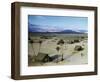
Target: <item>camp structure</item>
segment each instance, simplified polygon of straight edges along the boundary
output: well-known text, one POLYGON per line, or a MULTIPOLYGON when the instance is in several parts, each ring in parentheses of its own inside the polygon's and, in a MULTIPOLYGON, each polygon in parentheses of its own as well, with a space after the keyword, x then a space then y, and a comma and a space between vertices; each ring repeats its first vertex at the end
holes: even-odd
POLYGON ((44 53, 39 53, 36 57, 36 61, 41 62, 45 62, 43 63, 51 61, 52 59, 48 54, 44 53))

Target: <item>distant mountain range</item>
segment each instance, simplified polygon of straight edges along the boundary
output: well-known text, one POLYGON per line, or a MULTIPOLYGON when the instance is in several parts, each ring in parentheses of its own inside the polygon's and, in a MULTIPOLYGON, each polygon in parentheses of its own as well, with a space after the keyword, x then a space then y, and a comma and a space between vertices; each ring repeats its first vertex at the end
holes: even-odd
POLYGON ((62 31, 63 33, 74 34, 78 34, 85 33, 85 32, 78 30, 79 31, 71 30, 66 30, 62 31))
POLYGON ((88 33, 88 31, 86 30, 79 30, 76 32, 88 33))
POLYGON ((63 30, 59 29, 56 27, 57 28, 48 26, 38 25, 34 25, 29 23, 28 26, 28 31, 31 32, 39 32, 43 33, 41 32, 50 33, 55 32, 56 33, 60 33, 73 34, 80 34, 87 33, 87 30, 75 30, 77 31, 73 30, 68 30, 70 29, 63 30))

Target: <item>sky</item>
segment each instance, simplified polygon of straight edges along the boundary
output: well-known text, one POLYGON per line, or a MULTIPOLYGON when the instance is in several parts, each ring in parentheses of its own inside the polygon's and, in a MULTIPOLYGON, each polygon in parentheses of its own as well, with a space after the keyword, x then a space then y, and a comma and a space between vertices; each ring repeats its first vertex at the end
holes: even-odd
MULTIPOLYGON (((64 30, 68 29, 75 30, 88 30, 88 18, 86 17, 76 17, 72 16, 74 17, 70 16, 50 16, 36 15, 28 15, 28 23, 35 25, 50 26, 46 28, 48 29, 52 29, 50 28, 51 26, 53 30, 53 27, 55 29, 64 30)), ((46 27, 42 27, 40 28, 44 28, 46 27)))

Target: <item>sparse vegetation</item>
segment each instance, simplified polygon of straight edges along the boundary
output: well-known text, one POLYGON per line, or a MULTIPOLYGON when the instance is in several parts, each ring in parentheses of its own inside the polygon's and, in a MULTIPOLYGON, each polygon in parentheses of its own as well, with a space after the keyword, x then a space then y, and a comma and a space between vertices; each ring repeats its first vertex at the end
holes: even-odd
POLYGON ((64 43, 65 43, 63 39, 60 39, 57 44, 58 45, 62 46, 61 47, 61 54, 62 56, 61 61, 63 61, 64 60, 63 55, 63 47, 64 43))
MULTIPOLYGON (((56 47, 56 49, 59 55, 60 47, 56 47)), ((57 57, 57 61, 58 63, 58 59, 57 57)))
MULTIPOLYGON (((30 50, 30 48, 33 52, 30 54, 29 54, 28 58, 29 62, 29 66, 35 66, 48 65, 52 64, 53 65, 57 64, 56 65, 66 64, 64 65, 70 64, 74 64, 87 63, 87 39, 88 41, 87 36, 86 34, 79 35, 77 34, 45 34, 47 35, 43 34, 30 34, 28 38, 28 43, 30 44, 28 49, 30 50), (81 59, 84 56, 86 56, 86 60, 85 58, 84 62, 79 61, 81 62, 79 62, 74 61, 73 57, 75 57, 76 59, 76 56, 82 56, 81 59), (39 58, 43 61, 41 65, 41 61, 38 61, 38 59, 40 59, 36 57, 41 57, 39 58), (42 53, 44 53, 41 56, 42 57, 38 56, 42 53), (68 59, 71 62, 67 62, 68 59), (33 63, 32 60, 35 60, 33 63), (67 44, 67 48, 65 48, 66 46, 67 44), (44 54, 46 55, 42 56, 44 54), (56 60, 56 64, 55 62, 56 60), (63 63, 64 62, 66 63, 63 63)), ((79 60, 81 60, 77 57, 77 61, 79 60)))
POLYGON ((74 50, 78 51, 82 51, 84 48, 82 46, 78 45, 76 45, 74 49, 74 50))

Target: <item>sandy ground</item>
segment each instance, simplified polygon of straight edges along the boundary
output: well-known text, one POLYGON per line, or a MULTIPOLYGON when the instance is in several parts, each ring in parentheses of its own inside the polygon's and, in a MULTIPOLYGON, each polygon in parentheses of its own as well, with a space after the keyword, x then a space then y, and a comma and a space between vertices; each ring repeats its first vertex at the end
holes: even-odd
MULTIPOLYGON (((63 51, 61 50, 60 49, 58 53, 56 49, 56 48, 58 45, 57 44, 58 40, 53 41, 55 40, 53 39, 48 39, 44 41, 43 42, 41 45, 40 51, 41 53, 45 53, 49 54, 50 58, 51 57, 55 55, 59 55, 59 58, 54 60, 55 61, 43 63, 34 61, 34 57, 32 61, 32 62, 27 65, 32 66, 45 66, 60 65, 74 65, 87 64, 88 62, 88 58, 87 51, 88 53, 87 49, 88 51, 87 46, 87 41, 84 40, 78 43, 71 44, 65 43, 63 46, 63 51), (80 51, 75 51, 74 49, 76 45, 83 45, 84 43, 84 50, 80 51), (61 56, 62 52, 64 55, 63 56, 64 60, 62 62, 61 60, 62 54, 61 56)), ((37 56, 38 55, 39 47, 39 43, 32 43, 34 44, 29 44, 28 48, 29 46, 29 55, 33 56, 37 56)))

